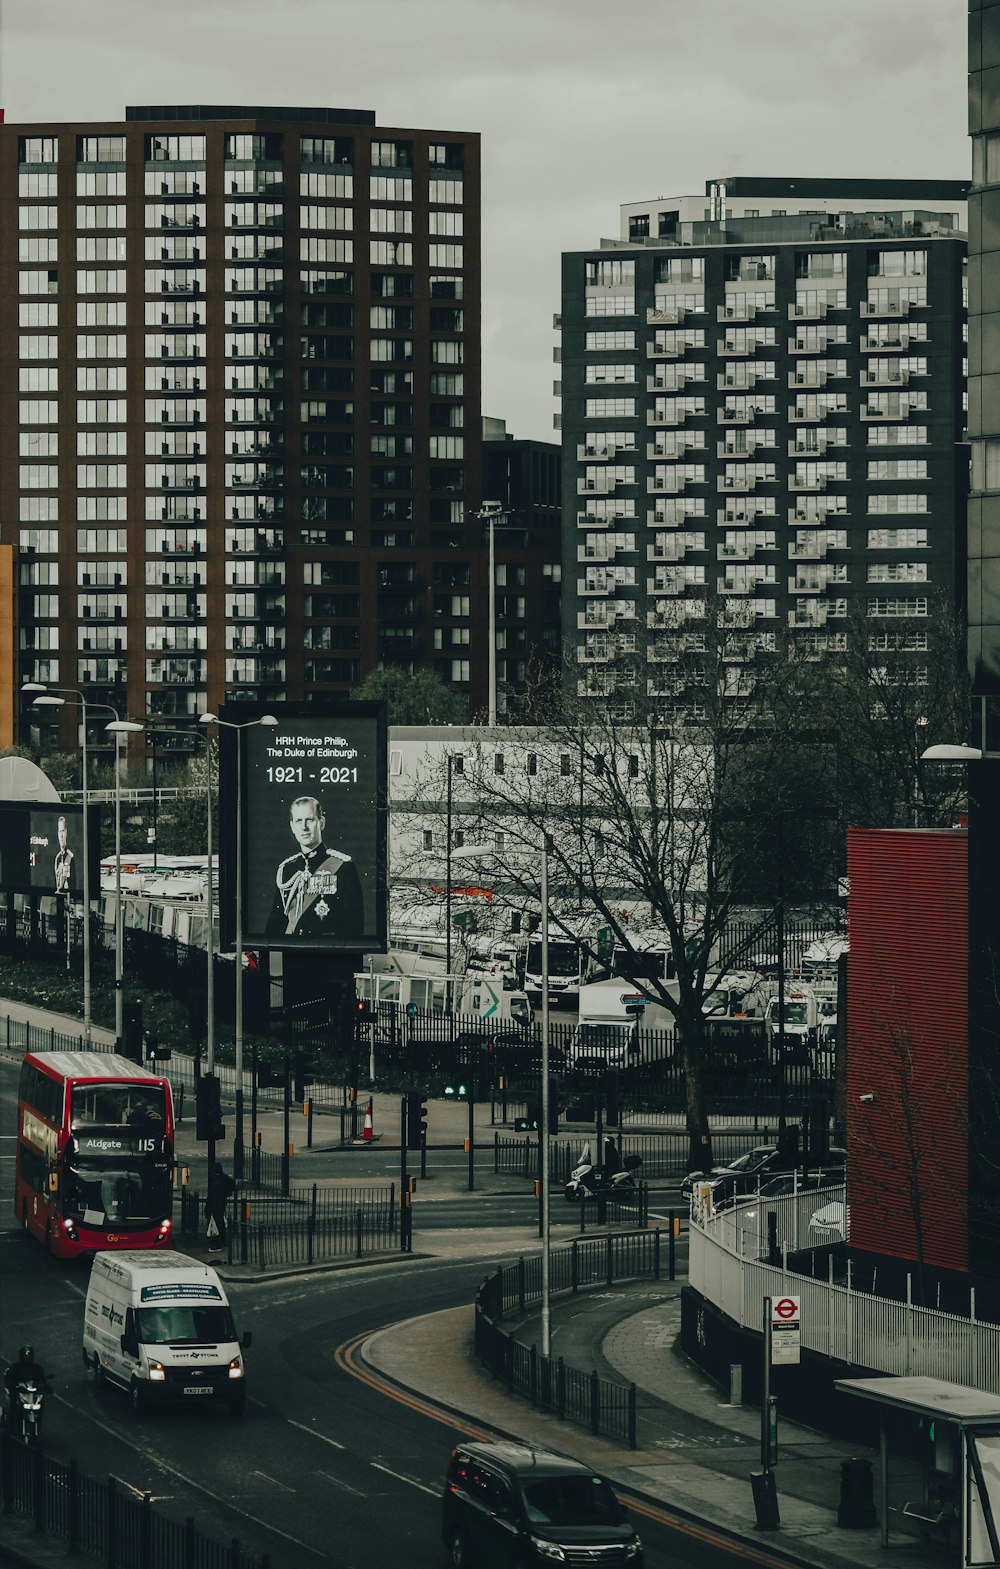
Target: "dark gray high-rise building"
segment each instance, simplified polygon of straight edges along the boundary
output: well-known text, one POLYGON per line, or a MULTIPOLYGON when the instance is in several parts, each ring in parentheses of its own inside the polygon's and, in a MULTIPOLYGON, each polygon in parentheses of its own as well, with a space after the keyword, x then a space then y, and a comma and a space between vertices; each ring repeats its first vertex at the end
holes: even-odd
POLYGON ((968 605, 970 671, 978 697, 996 699, 983 705, 994 717, 983 744, 1000 751, 1000 5, 994 0, 969 0, 969 126, 972 139, 972 186, 969 199, 969 365, 968 432, 971 449, 971 480, 969 504, 968 605))
MULTIPOLYGON (((481 709, 486 699, 486 561, 481 523, 480 296, 480 148, 476 133, 378 127, 370 110, 192 106, 130 107, 121 123, 0 125, 0 484, 0 544, 14 549, 16 680, 45 680, 145 717, 184 723, 226 698, 310 700, 348 691, 381 661, 431 667, 481 709)), ((61 723, 64 745, 76 733, 70 708, 61 723)), ((101 713, 91 739, 106 745, 101 713)))
POLYGON ((563 258, 561 375, 564 497, 563 628, 581 695, 607 693, 617 653, 645 650, 648 694, 691 708, 674 667, 703 637, 709 597, 732 630, 731 690, 738 692, 741 651, 774 644, 778 627, 789 627, 803 655, 842 650, 853 601, 869 620, 871 644, 920 664, 935 590, 960 599, 964 591, 964 515, 967 465, 964 453, 965 182, 738 179, 711 182, 702 196, 630 204, 622 209, 620 236, 563 258))

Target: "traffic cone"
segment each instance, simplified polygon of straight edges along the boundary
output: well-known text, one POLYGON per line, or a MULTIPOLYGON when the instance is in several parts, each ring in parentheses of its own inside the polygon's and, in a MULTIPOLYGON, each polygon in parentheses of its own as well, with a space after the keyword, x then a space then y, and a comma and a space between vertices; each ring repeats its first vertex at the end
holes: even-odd
POLYGON ((372 1102, 370 1098, 366 1106, 363 1133, 363 1142, 372 1142, 374 1137, 373 1131, 372 1102))

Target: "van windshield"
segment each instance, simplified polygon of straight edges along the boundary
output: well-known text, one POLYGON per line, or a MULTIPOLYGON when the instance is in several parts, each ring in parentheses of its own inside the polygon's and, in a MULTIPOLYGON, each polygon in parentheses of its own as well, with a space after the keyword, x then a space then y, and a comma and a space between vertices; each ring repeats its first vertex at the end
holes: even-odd
POLYGON ((186 1305, 139 1308, 136 1317, 140 1341, 146 1345, 234 1341, 237 1337, 230 1309, 226 1306, 186 1305))
POLYGON ((618 1523, 623 1519, 621 1508, 611 1486, 600 1477, 581 1475, 577 1476, 551 1476, 521 1483, 527 1518, 533 1523, 555 1525, 582 1525, 594 1522, 618 1523))

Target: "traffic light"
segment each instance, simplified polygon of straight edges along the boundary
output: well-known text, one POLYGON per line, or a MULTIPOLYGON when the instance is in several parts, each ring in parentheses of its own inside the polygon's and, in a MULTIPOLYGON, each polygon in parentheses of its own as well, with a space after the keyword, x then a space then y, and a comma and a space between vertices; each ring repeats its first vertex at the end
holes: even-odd
POLYGON ((293 1093, 295 1101, 302 1102, 306 1099, 306 1089, 315 1082, 312 1070, 313 1064, 309 1053, 299 1050, 294 1053, 293 1074, 293 1093))
POLYGON ((406 1149, 411 1150, 420 1150, 426 1142, 427 1126, 427 1107, 420 1092, 410 1091, 406 1098, 406 1149))
POLYGON ((276 1082, 276 1076, 275 1071, 271 1064, 265 1063, 258 1063, 256 1069, 256 1084, 258 1089, 267 1088, 272 1087, 276 1082))
POLYGON ((466 1097, 468 1092, 468 1085, 464 1082, 454 1081, 444 1085, 444 1097, 458 1100, 466 1097))
POLYGON ((123 1009, 123 1037, 120 1045, 121 1055, 140 1065, 144 1061, 143 1044, 143 1016, 141 1003, 125 1001, 123 1009))
MULTIPOLYGON (((542 1124, 542 1111, 541 1096, 528 1098, 525 1115, 514 1119, 515 1131, 526 1132, 538 1131, 542 1124)), ((549 1105, 549 1132, 554 1135, 558 1132, 559 1104, 554 1094, 550 1090, 549 1105)))
POLYGON ((172 1057, 171 1047, 158 1042, 146 1035, 144 1039, 146 1060, 153 1063, 170 1061, 172 1057))
POLYGON ((196 1079, 196 1136, 198 1141, 221 1140, 225 1138, 226 1131, 222 1122, 221 1097, 221 1082, 215 1074, 205 1074, 196 1079))

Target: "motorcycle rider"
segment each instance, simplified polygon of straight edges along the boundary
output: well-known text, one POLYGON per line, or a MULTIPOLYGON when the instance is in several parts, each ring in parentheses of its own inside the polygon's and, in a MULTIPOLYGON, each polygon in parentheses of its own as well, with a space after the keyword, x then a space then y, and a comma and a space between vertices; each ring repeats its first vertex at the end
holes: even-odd
POLYGON ((12 1411, 14 1394, 18 1386, 34 1381, 42 1392, 48 1389, 48 1380, 42 1366, 35 1358, 33 1345, 25 1344, 18 1351, 17 1359, 8 1365, 3 1380, 2 1408, 5 1421, 9 1422, 12 1411))

